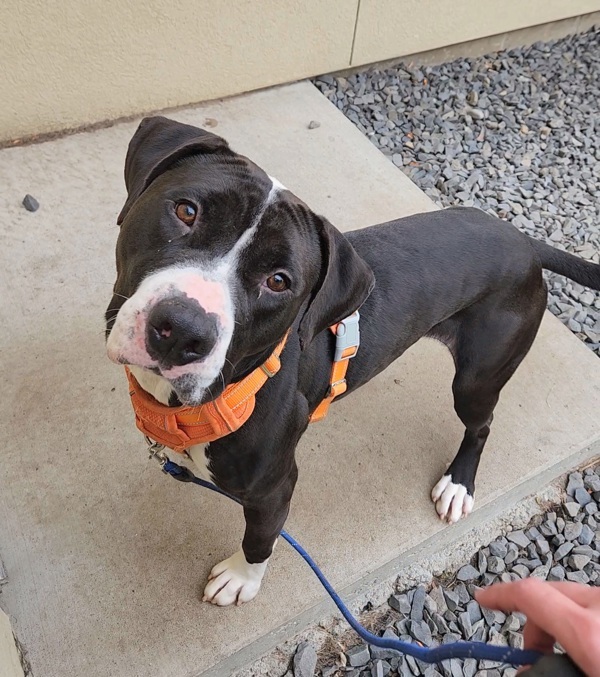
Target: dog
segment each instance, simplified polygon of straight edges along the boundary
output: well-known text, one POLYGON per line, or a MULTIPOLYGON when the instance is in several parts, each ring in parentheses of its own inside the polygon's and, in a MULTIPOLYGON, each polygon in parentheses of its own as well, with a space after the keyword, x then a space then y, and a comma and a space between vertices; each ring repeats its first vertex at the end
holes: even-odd
POLYGON ((126 201, 120 214, 114 292, 106 312, 107 356, 128 368, 141 390, 160 406, 173 408, 214 404, 227 388, 260 370, 279 345, 278 374, 268 373, 255 396, 253 413, 239 428, 206 444, 193 444, 187 451, 200 474, 242 502, 246 526, 240 550, 212 569, 202 599, 217 605, 241 604, 255 598, 279 533, 286 519, 298 473, 294 451, 314 412, 328 396, 336 336, 330 329, 360 309, 361 346, 347 363, 343 397, 367 383, 422 337, 433 337, 449 347, 457 369, 452 386, 455 411, 465 427, 464 438, 452 463, 433 489, 432 499, 440 519, 453 523, 473 510, 476 472, 501 391, 531 347, 546 307, 547 291, 541 270, 548 269, 599 291, 600 267, 526 236, 510 224, 474 208, 455 207, 412 216, 343 234, 250 160, 232 150, 223 138, 198 128, 157 116, 144 119, 130 141, 125 164, 126 201))

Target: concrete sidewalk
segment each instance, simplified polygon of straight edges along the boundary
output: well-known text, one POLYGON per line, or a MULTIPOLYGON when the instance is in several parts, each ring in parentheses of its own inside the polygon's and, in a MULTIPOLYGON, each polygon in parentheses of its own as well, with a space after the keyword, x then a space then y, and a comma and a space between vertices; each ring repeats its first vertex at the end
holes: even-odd
MULTIPOLYGON (((308 568, 283 543, 276 551, 258 599, 240 608, 220 609, 197 601, 211 566, 237 549, 244 528, 240 508, 224 499, 164 477, 147 458, 131 412, 124 375, 104 356, 102 315, 111 293, 116 218, 125 196, 122 175, 126 146, 137 122, 46 143, 0 151, 0 217, 3 241, 1 310, 4 326, 0 419, 6 427, 0 479, 0 550, 10 578, 2 591, 2 606, 10 615, 37 677, 170 677, 229 674, 332 608, 308 568), (27 191, 41 202, 40 212, 29 214, 19 205, 27 191)), ((532 352, 504 392, 480 470, 475 514, 450 529, 439 524, 428 493, 454 455, 463 434, 451 400, 452 359, 442 346, 424 340, 358 394, 337 404, 325 422, 310 427, 299 448, 300 479, 287 528, 313 555, 333 583, 348 594, 374 579, 392 574, 411 554, 443 546, 572 466, 600 451, 600 361, 554 318, 547 316, 532 352)), ((171 117, 195 124, 208 124, 343 230, 433 208, 433 204, 308 83, 302 83, 179 112, 171 117), (306 128, 312 119, 321 123, 317 129, 306 128)))

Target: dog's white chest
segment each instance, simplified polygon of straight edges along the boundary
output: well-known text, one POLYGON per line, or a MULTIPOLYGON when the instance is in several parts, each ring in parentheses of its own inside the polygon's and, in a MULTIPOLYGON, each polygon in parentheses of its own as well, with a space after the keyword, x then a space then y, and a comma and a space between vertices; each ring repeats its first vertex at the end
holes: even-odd
POLYGON ((200 444, 192 447, 188 450, 188 454, 192 459, 194 466, 193 470, 197 476, 207 481, 212 482, 214 481, 211 473, 209 469, 209 463, 210 461, 207 454, 209 444, 200 444))

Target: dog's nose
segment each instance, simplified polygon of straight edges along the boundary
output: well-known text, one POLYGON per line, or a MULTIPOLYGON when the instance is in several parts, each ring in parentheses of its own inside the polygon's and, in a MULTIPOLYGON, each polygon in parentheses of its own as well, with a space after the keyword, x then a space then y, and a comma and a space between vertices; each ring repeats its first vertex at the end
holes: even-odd
POLYGON ((147 352, 164 367, 168 368, 185 365, 206 357, 214 347, 218 336, 216 317, 206 312, 196 301, 185 298, 172 298, 159 301, 148 315, 146 331, 147 352))

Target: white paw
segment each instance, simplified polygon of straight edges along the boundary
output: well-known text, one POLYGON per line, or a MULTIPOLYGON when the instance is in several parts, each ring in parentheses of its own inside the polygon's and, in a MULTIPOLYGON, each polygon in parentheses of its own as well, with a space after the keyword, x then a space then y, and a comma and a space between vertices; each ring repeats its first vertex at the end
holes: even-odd
POLYGON ((452 483, 450 475, 444 475, 435 486, 432 491, 431 498, 434 503, 438 514, 441 520, 445 520, 450 524, 457 522, 463 516, 467 516, 472 512, 474 504, 474 499, 467 491, 465 485, 452 483))
POLYGON ((240 605, 245 602, 251 601, 258 593, 267 566, 268 560, 262 563, 252 564, 247 562, 242 549, 233 554, 234 555, 214 566, 210 573, 208 582, 204 590, 203 601, 208 601, 215 605, 224 606, 233 604, 240 605))

